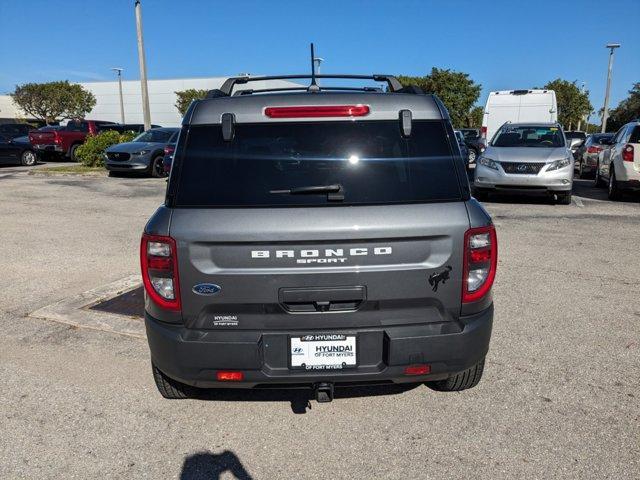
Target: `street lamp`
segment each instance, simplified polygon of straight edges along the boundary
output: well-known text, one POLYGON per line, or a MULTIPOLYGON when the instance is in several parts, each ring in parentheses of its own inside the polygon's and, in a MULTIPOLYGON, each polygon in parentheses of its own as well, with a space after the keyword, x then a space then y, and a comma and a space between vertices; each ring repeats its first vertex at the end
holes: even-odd
POLYGON ((606 132, 606 127, 609 114, 609 102, 611 81, 612 69, 614 54, 614 50, 620 47, 620 44, 612 43, 606 44, 606 48, 610 49, 610 53, 608 66, 608 70, 606 90, 604 104, 602 120, 601 134, 606 132))
POLYGON ((124 68, 114 67, 110 69, 115 72, 116 72, 118 78, 119 90, 120 111, 121 115, 121 123, 124 124, 125 122, 124 106, 123 102, 122 79, 121 75, 124 68))

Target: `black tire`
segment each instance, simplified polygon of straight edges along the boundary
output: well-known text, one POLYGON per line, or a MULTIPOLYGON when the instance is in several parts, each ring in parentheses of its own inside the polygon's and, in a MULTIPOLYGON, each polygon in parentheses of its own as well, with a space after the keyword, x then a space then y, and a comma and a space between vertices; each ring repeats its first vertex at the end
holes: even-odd
POLYGON ((184 399, 196 397, 199 389, 184 384, 168 377, 153 364, 152 365, 153 376, 156 385, 161 395, 167 399, 184 399))
POLYGON ((573 193, 570 192, 566 193, 560 193, 556 194, 557 199, 555 203, 557 204, 564 205, 570 205, 572 200, 572 194, 573 193))
POLYGON ((478 362, 478 363, 466 370, 444 380, 430 382, 426 382, 426 385, 434 391, 450 392, 459 391, 475 387, 479 383, 483 373, 485 360, 484 358, 478 362))
POLYGON ((79 144, 73 144, 70 148, 69 153, 69 157, 71 161, 75 162, 79 162, 79 160, 76 154, 77 148, 81 145, 79 144))
POLYGON ((608 198, 611 200, 620 200, 622 196, 615 174, 615 171, 612 167, 610 170, 608 186, 608 198))
POLYGON ((37 162, 37 156, 34 151, 30 150, 26 150, 24 151, 23 151, 20 158, 21 162, 21 165, 26 166, 34 166, 37 162))
POLYGON ((468 156, 468 160, 467 158, 469 164, 475 163, 476 160, 478 156, 478 152, 473 148, 469 148, 468 156))
POLYGON ((150 168, 150 173, 153 178, 162 178, 166 176, 164 169, 163 160, 163 156, 158 156, 153 159, 150 168))
POLYGON ((595 188, 599 188, 604 186, 603 182, 600 176, 600 167, 598 162, 596 165, 594 177, 594 181, 593 185, 595 188))

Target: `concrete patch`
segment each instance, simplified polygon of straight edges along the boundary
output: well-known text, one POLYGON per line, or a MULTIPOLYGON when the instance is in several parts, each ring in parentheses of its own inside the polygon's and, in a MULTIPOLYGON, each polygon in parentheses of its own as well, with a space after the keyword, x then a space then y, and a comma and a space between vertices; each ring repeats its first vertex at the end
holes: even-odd
POLYGON ((146 338, 143 317, 141 282, 140 274, 136 274, 82 293, 47 306, 35 311, 30 314, 31 317, 48 320, 81 328, 96 330, 143 339, 146 338), (140 305, 140 311, 136 313, 136 305, 140 305))

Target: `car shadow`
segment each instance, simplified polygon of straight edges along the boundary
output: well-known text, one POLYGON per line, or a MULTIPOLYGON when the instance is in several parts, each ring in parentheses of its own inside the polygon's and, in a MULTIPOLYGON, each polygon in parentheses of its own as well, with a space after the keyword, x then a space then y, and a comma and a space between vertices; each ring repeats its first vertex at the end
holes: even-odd
MULTIPOLYGON (((217 480, 221 478, 223 474, 229 473, 233 478, 241 480, 250 480, 253 478, 247 471, 235 453, 226 450, 219 454, 215 454, 207 451, 196 453, 187 457, 184 461, 180 475, 180 480, 217 480)), ((228 478, 227 474, 224 478, 228 478)))
MULTIPOLYGON (((608 202, 619 203, 619 201, 612 201, 608 199, 607 187, 595 187, 593 179, 575 179, 574 181, 573 191, 574 195, 580 196, 581 198, 608 202)), ((640 193, 624 192, 622 197, 621 202, 634 203, 640 203, 640 193)))
MULTIPOLYGON (((309 388, 281 388, 225 389, 202 389, 196 399, 207 401, 228 402, 289 402, 293 414, 303 414, 312 409, 313 390, 309 388)), ((393 384, 358 386, 339 386, 334 389, 334 400, 363 397, 398 395, 419 387, 420 383, 410 383, 408 384, 393 384)))

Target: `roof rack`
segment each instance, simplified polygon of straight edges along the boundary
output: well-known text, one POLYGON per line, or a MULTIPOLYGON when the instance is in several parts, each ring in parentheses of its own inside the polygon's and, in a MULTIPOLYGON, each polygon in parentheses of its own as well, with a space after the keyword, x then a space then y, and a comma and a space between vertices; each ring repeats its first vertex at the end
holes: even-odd
MULTIPOLYGON (((404 88, 395 76, 378 74, 370 75, 323 74, 301 74, 299 75, 263 76, 257 77, 241 76, 228 78, 219 89, 210 90, 207 94, 206 98, 211 98, 231 96, 236 85, 245 84, 258 81, 300 79, 362 79, 378 81, 387 83, 389 92, 398 93, 422 93, 413 88, 404 88)), ((279 91, 294 91, 292 90, 307 91, 338 90, 371 91, 379 91, 379 89, 372 87, 351 88, 347 87, 320 87, 312 90, 308 87, 302 87, 279 88, 252 90, 246 90, 251 93, 240 93, 245 94, 279 91)))

